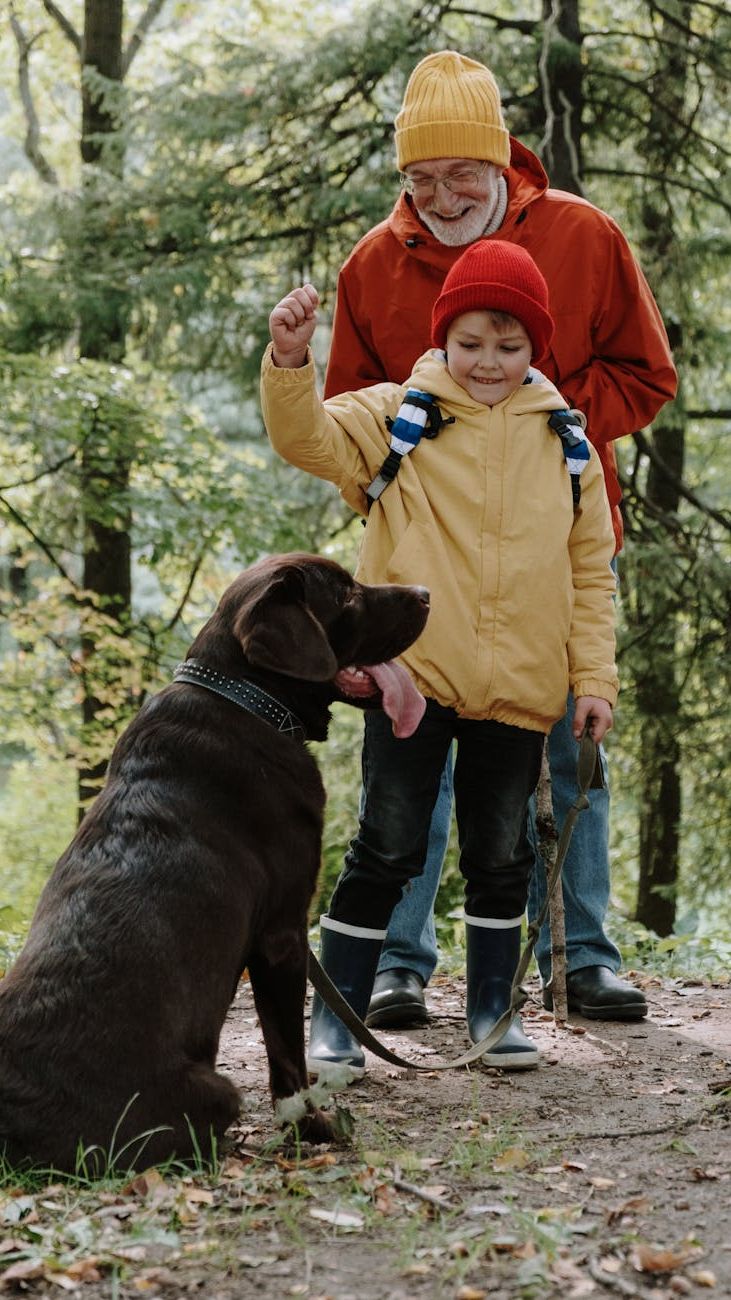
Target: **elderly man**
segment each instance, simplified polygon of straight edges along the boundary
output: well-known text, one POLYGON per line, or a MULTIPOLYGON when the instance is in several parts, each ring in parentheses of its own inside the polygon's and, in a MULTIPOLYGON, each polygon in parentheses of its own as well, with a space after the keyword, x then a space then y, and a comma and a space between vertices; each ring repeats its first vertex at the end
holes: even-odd
MULTIPOLYGON (((429 344, 432 307, 445 276, 467 244, 492 236, 521 245, 531 253, 547 281, 556 328, 551 351, 540 367, 573 406, 585 412, 590 437, 601 457, 618 550, 622 541, 619 487, 612 441, 648 424, 676 390, 676 377, 663 324, 650 291, 621 231, 610 217, 578 196, 551 189, 540 161, 505 129, 497 83, 487 67, 452 50, 426 56, 412 72, 395 125, 396 154, 403 190, 390 216, 361 239, 340 272, 325 396, 390 380, 402 383, 429 344)), ((617 976, 621 956, 603 928, 609 899, 608 789, 592 791, 590 808, 580 817, 564 869, 569 1007, 585 1016, 603 1019, 638 1019, 648 1011, 642 992, 617 976)), ((451 771, 446 769, 433 815, 424 874, 413 882, 393 914, 369 1009, 370 1026, 421 1024, 428 1018, 423 990, 438 960, 432 911, 448 837, 451 808, 451 771)), ((560 824, 575 796, 576 744, 572 736, 573 701, 569 700, 566 718, 555 726, 548 740, 555 816, 560 824)), ((544 926, 536 949, 545 1006, 551 1008, 550 938, 544 926)), ((541 872, 536 872, 528 912, 536 915, 544 886, 541 872)))

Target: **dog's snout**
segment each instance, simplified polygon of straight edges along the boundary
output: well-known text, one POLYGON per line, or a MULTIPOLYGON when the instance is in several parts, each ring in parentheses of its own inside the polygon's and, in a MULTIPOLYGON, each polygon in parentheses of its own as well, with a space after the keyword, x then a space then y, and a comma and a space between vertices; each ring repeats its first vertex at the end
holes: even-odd
POLYGON ((422 586, 416 586, 414 589, 417 596, 423 605, 428 608, 430 605, 430 590, 422 586))

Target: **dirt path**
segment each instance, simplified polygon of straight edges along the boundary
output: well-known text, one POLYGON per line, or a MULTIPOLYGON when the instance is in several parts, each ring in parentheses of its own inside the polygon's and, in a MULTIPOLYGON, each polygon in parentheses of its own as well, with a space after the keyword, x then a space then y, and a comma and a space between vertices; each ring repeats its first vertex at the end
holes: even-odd
MULTIPOLYGON (((537 1071, 507 1074, 481 1069, 443 1074, 402 1073, 370 1057, 367 1078, 340 1097, 355 1121, 354 1147, 328 1168, 360 1177, 365 1196, 343 1195, 343 1180, 309 1183, 300 1221, 301 1243, 276 1252, 292 1282, 281 1290, 263 1262, 257 1267, 256 1287, 236 1290, 238 1295, 304 1295, 335 1300, 417 1300, 424 1297, 576 1297, 594 1295, 661 1297, 708 1293, 731 1298, 731 989, 638 977, 652 1009, 648 1021, 632 1024, 574 1021, 571 1030, 559 1030, 533 997, 525 1023, 544 1051, 544 1062, 537 1071), (337 1221, 338 1208, 363 1222, 337 1221), (319 1206, 330 1218, 312 1217, 319 1206)), ((246 1092, 254 1141, 270 1127, 263 1060, 249 991, 244 985, 228 1020, 221 1061, 246 1092)), ((387 1041, 399 1052, 426 1063, 430 1053, 456 1055, 466 1047, 461 979, 438 978, 428 992, 433 1019, 428 1029, 389 1035, 387 1041)))
MULTIPOLYGON (((83 1300, 134 1300, 142 1295, 213 1300, 279 1300, 578 1300, 582 1297, 637 1297, 641 1300, 674 1300, 678 1295, 731 1297, 731 988, 638 978, 647 992, 652 1014, 646 1022, 630 1025, 580 1021, 560 1032, 534 999, 525 1014, 529 1029, 543 1049, 544 1063, 534 1072, 505 1074, 477 1067, 468 1072, 399 1072, 370 1057, 367 1078, 338 1097, 344 1118, 352 1117, 353 1134, 349 1145, 284 1153, 274 1137, 261 1039, 248 984, 241 985, 223 1032, 220 1065, 242 1089, 243 1114, 214 1174, 152 1171, 125 1184, 81 1186, 54 1182, 32 1192, 6 1175, 0 1184, 0 1292, 56 1299, 63 1290, 83 1295, 83 1300)), ((462 980, 442 976, 428 990, 433 1019, 426 1030, 388 1036, 395 1049, 425 1063, 434 1052, 453 1057, 465 1048, 462 980)))

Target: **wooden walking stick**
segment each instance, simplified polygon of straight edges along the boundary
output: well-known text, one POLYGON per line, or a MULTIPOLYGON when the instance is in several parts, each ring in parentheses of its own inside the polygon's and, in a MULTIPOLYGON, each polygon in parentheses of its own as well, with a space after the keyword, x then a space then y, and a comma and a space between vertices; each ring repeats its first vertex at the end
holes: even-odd
MULTIPOLYGON (((566 948, 564 902, 561 882, 557 881, 550 898, 551 970, 551 983, 555 1021, 564 1022, 568 1019, 566 980, 566 948)), ((540 776, 536 794, 536 821, 539 851, 543 864, 546 881, 550 878, 557 857, 558 834, 553 812, 552 795, 552 782, 548 757, 548 743, 547 738, 544 742, 540 776)))

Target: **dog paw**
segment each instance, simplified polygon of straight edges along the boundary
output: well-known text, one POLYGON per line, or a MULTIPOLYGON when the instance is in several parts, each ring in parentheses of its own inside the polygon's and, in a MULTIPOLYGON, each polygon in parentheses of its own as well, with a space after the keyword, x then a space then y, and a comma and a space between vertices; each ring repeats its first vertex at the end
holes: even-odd
POLYGON ((333 1143, 337 1138, 336 1130, 331 1120, 320 1110, 314 1108, 297 1121, 297 1128, 300 1140, 306 1142, 314 1144, 333 1143))

